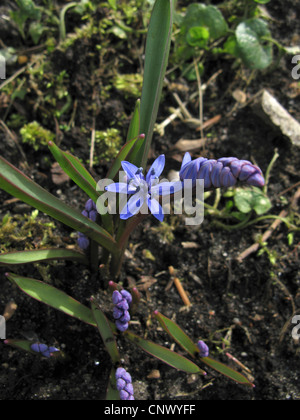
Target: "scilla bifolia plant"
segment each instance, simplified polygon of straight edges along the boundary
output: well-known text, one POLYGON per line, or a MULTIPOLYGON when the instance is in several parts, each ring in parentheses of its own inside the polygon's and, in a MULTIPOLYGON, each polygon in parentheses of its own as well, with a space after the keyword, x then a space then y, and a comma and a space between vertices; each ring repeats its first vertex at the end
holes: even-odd
MULTIPOLYGON (((158 157, 144 176, 143 172, 146 166, 168 58, 173 20, 173 0, 156 0, 151 16, 146 45, 144 76, 141 100, 137 102, 128 131, 127 140, 108 172, 107 177, 111 182, 104 188, 98 188, 95 180, 75 156, 62 150, 51 141, 48 148, 62 168, 69 176, 87 195, 87 202, 82 213, 63 202, 42 188, 0 156, 0 186, 3 190, 79 232, 78 244, 85 252, 66 249, 47 249, 0 254, 0 264, 8 266, 30 263, 66 259, 88 265, 96 271, 100 263, 110 268, 111 277, 117 279, 129 236, 137 224, 141 222, 150 211, 160 222, 163 218, 163 209, 159 202, 160 198, 178 192, 182 187, 183 182, 188 180, 192 187, 200 180, 208 188, 234 185, 238 179, 257 186, 264 185, 260 169, 247 161, 242 161, 235 158, 223 158, 218 160, 197 159, 193 161, 188 153, 184 158, 180 173, 180 179, 176 182, 158 182, 166 161, 163 155, 158 157), (126 199, 123 207, 118 209, 118 214, 111 214, 107 210, 103 196, 110 193, 125 193, 126 199), (120 182, 114 183, 122 167, 126 175, 120 182), (98 250, 99 245, 103 249, 100 260, 98 250)), ((131 342, 153 356, 175 368, 190 373, 206 374, 195 362, 200 361, 237 382, 251 386, 251 382, 239 373, 208 356, 208 348, 203 344, 197 346, 175 323, 157 311, 153 314, 163 328, 189 355, 194 361, 157 344, 138 336, 130 331, 130 320, 132 308, 136 309, 139 298, 137 289, 132 289, 132 297, 116 283, 109 282, 114 307, 113 314, 105 314, 93 297, 89 308, 51 285, 41 281, 6 272, 6 277, 28 295, 46 304, 98 329, 112 361, 112 368, 107 393, 107 399, 133 399, 133 389, 130 376, 126 375, 124 370, 120 370, 121 359, 118 349, 116 338, 121 334, 131 342)), ((23 340, 7 339, 6 343, 26 351, 46 357, 52 356, 59 357, 60 352, 56 348, 23 340)))

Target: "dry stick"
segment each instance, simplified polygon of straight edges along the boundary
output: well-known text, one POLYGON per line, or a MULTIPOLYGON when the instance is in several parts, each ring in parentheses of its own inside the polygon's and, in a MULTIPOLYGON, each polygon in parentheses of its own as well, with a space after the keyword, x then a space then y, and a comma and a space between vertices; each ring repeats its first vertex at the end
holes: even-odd
POLYGON ((12 132, 11 131, 7 126, 1 119, 0 121, 0 125, 2 125, 2 126, 5 131, 13 141, 16 145, 16 146, 21 154, 24 161, 28 166, 28 164, 27 159, 22 147, 19 142, 17 136, 12 132))
MULTIPOLYGON (((199 119, 193 118, 187 109, 186 110, 187 101, 183 103, 177 94, 172 92, 174 98, 178 104, 180 108, 175 109, 173 113, 165 120, 160 124, 157 125, 156 128, 160 135, 163 136, 164 134, 164 129, 174 120, 179 117, 181 119, 185 122, 193 123, 195 125, 199 125, 199 119), (182 113, 185 118, 186 119, 182 118, 182 113)), ((210 84, 223 72, 223 70, 219 70, 211 76, 206 83, 201 85, 201 93, 205 91, 210 84)), ((198 91, 192 94, 189 99, 191 100, 195 98, 199 94, 198 91)), ((166 83, 169 84, 168 80, 165 78, 166 83)))
POLYGON ((184 305, 189 306, 191 305, 191 303, 180 281, 175 275, 175 271, 173 267, 171 265, 169 268, 169 272, 172 277, 174 283, 178 291, 178 292, 184 303, 184 305))
MULTIPOLYGON (((201 79, 199 71, 196 60, 194 58, 194 64, 196 75, 198 87, 199 101, 199 114, 200 126, 200 130, 201 138, 204 139, 203 122, 203 94, 201 84, 201 79)), ((204 149, 205 151, 205 146, 204 149)))
POLYGON ((94 155, 95 141, 95 133, 96 117, 93 117, 92 129, 91 138, 90 156, 90 160, 89 167, 91 170, 93 167, 93 159, 94 155))
MULTIPOLYGON (((244 251, 237 257, 237 261, 240 262, 251 254, 257 251, 260 246, 260 242, 252 245, 244 251)), ((276 219, 272 224, 268 230, 264 233, 261 239, 261 242, 266 242, 268 238, 272 235, 273 231, 282 223, 282 219, 276 219)), ((286 210, 282 210, 279 216, 281 218, 287 217, 288 213, 286 210)))
MULTIPOLYGON (((273 231, 282 223, 282 219, 286 217, 288 215, 288 211, 286 210, 282 210, 279 215, 279 219, 276 219, 272 224, 269 229, 265 232, 261 239, 261 242, 266 242, 268 238, 272 235, 273 231)), ((257 251, 260 245, 260 243, 255 243, 248 248, 244 251, 237 257, 237 261, 241 262, 241 261, 252 253, 257 251)), ((291 208, 295 208, 297 206, 297 202, 300 197, 300 188, 298 188, 291 201, 291 208)))

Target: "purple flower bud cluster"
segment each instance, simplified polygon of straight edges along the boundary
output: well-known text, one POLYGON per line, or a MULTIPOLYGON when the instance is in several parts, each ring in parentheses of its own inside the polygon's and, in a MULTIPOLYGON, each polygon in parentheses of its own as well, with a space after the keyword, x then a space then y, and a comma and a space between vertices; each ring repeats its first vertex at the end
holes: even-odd
POLYGON ((119 331, 123 332, 128 329, 128 324, 130 320, 130 315, 128 311, 130 305, 132 301, 132 297, 130 293, 128 291, 124 290, 119 291, 115 290, 112 295, 112 300, 115 306, 114 307, 113 312, 113 316, 116 321, 115 322, 116 326, 119 331))
MULTIPOLYGON (((83 215, 91 220, 95 222, 97 218, 97 210, 96 205, 91 198, 86 202, 85 207, 86 208, 82 211, 82 215, 83 215)), ((88 237, 82 233, 78 231, 78 238, 77 242, 80 248, 83 250, 87 249, 89 246, 90 242, 88 237)))
POLYGON ((45 357, 50 358, 52 354, 52 353, 57 352, 60 350, 54 347, 48 347, 47 345, 39 343, 35 343, 30 346, 31 350, 37 353, 39 353, 45 357))
POLYGON ((194 160, 193 161, 190 154, 186 153, 183 159, 179 175, 181 180, 190 179, 192 180, 192 184, 195 185, 197 179, 204 179, 204 188, 209 188, 213 187, 217 188, 222 187, 229 187, 235 185, 238 180, 254 186, 261 187, 264 185, 264 180, 261 169, 247 160, 240 160, 234 157, 224 157, 217 160, 200 157, 194 160))
POLYGON ((209 355, 209 348, 204 341, 199 340, 197 344, 199 351, 200 358, 201 357, 208 357, 209 355))
POLYGON ((134 400, 133 392, 132 380, 131 375, 123 368, 118 368, 116 371, 115 378, 116 376, 117 390, 119 391, 121 400, 134 400))

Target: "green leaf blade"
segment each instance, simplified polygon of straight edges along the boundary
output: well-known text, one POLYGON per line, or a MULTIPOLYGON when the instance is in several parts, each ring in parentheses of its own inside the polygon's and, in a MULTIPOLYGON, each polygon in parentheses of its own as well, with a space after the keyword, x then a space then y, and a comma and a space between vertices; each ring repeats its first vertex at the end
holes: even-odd
POLYGON ((96 324, 91 309, 90 309, 65 293, 54 287, 38 280, 24 277, 11 273, 6 273, 7 278, 14 284, 15 284, 25 293, 31 297, 68 315, 78 319, 92 326, 96 326, 96 324))
POLYGON ((207 357, 203 358, 200 359, 203 363, 217 371, 230 379, 240 384, 249 386, 249 387, 253 388, 255 385, 246 378, 245 376, 224 364, 211 358, 212 357, 207 357))
POLYGON ((114 337, 113 332, 111 328, 110 323, 103 312, 100 308, 95 302, 93 298, 91 300, 91 304, 93 316, 97 325, 97 327, 102 338, 104 344, 113 362, 116 363, 120 362, 120 357, 116 341, 114 337))
POLYGON ((272 46, 269 41, 265 46, 264 44, 266 38, 271 38, 271 34, 265 21, 257 18, 252 18, 240 23, 236 29, 235 33, 237 42, 241 57, 246 66, 251 69, 266 69, 272 62, 272 46))
POLYGON ((75 157, 63 151, 57 146, 53 142, 49 142, 48 146, 50 151, 65 173, 95 202, 96 202, 99 196, 96 190, 96 183, 91 176, 81 164, 75 157))
POLYGON ((42 250, 37 250, 21 251, 5 253, 0 254, 0 264, 5 266, 23 264, 39 262, 44 262, 52 260, 70 260, 79 262, 88 265, 89 262, 85 254, 77 251, 65 249, 40 249, 42 250))
POLYGON ((168 318, 157 311, 155 311, 154 314, 155 317, 159 322, 162 327, 170 336, 172 338, 186 351, 193 357, 198 356, 199 350, 197 346, 187 335, 176 323, 172 321, 168 318))
POLYGON ((74 229, 83 233, 111 252, 115 250, 116 246, 116 242, 110 234, 96 223, 83 216, 80 212, 67 205, 34 182, 20 171, 0 156, 0 188, 8 193, 54 218, 74 229))
POLYGON ((146 352, 174 368, 184 371, 188 373, 207 374, 195 364, 188 359, 164 347, 150 341, 142 338, 134 334, 127 330, 124 332, 124 336, 130 340, 133 343, 138 346, 146 352))
POLYGON ((135 152, 136 157, 133 163, 140 167, 145 167, 147 160, 152 138, 154 126, 156 120, 162 89, 165 73, 167 66, 171 40, 173 21, 173 0, 157 0, 154 5, 151 16, 147 37, 145 55, 144 78, 141 98, 140 119, 140 132, 145 134, 145 142, 138 145, 135 152))

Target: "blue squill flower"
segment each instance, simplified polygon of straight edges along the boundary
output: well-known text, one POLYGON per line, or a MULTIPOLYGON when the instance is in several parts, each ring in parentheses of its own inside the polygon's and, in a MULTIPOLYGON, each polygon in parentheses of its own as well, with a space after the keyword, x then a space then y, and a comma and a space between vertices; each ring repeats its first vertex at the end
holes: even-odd
MULTIPOLYGON (((91 198, 86 202, 84 210, 82 211, 82 215, 83 215, 93 221, 96 222, 97 216, 97 210, 96 205, 91 198)), ((83 250, 87 249, 89 247, 90 241, 88 237, 82 233, 78 231, 78 237, 77 242, 80 248, 83 250)))
POLYGON ((264 185, 264 180, 261 169, 247 160, 240 160, 234 157, 225 157, 217 160, 200 157, 192 161, 190 154, 186 153, 183 159, 179 175, 181 180, 190 179, 192 180, 193 185, 195 185, 197 179, 204 179, 204 188, 209 188, 213 187, 217 188, 234 186, 238 180, 254 186, 261 187, 264 185))
POLYGON ((208 357, 209 355, 209 348, 204 341, 200 340, 199 340, 197 344, 199 351, 200 358, 201 357, 208 357))
POLYGON ((39 353, 45 357, 50 358, 52 354, 52 353, 59 352, 59 349, 56 348, 51 346, 49 348, 46 344, 38 343, 33 343, 30 347, 33 352, 39 353))
POLYGON ((117 329, 122 332, 127 331, 130 319, 130 315, 128 310, 130 305, 132 301, 132 297, 130 293, 124 290, 119 291, 115 290, 112 295, 112 301, 115 305, 113 309, 113 315, 117 329))
POLYGON ((122 400, 134 400, 134 395, 133 397, 134 392, 133 388, 131 375, 123 368, 118 368, 115 375, 116 379, 116 384, 118 392, 119 391, 121 401, 122 400))
POLYGON ((159 196, 171 195, 182 189, 181 182, 163 182, 159 183, 159 178, 165 166, 165 155, 160 155, 153 163, 148 172, 145 179, 143 172, 143 168, 139 168, 130 162, 122 161, 122 167, 126 174, 127 182, 113 183, 106 187, 107 191, 118 193, 124 193, 131 196, 126 204, 120 212, 120 218, 125 220, 137 214, 140 210, 148 208, 155 218, 163 222, 164 215, 163 210, 159 202, 159 196))

